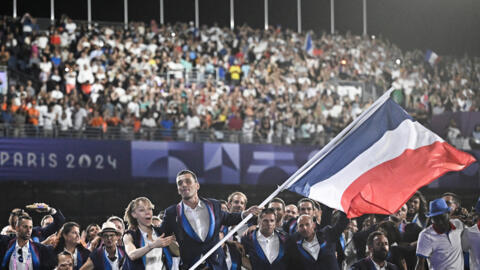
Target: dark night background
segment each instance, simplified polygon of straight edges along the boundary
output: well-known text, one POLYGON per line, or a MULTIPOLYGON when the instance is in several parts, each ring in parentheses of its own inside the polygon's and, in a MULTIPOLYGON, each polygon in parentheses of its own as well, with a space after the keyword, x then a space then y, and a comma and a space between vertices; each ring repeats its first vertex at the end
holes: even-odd
MULTIPOLYGON (((441 55, 471 55, 480 56, 480 0, 367 0, 367 16, 368 34, 385 37, 405 50, 417 48, 423 50, 431 49, 441 55)), ((343 34, 349 31, 354 34, 363 34, 362 0, 335 0, 335 29, 343 34)), ((302 0, 302 30, 313 30, 319 33, 323 31, 330 32, 330 0, 302 0)), ((199 0, 200 24, 212 25, 216 23, 229 27, 230 19, 230 0, 199 0)), ((255 28, 263 28, 264 20, 264 0, 235 0, 235 25, 247 24, 255 28)), ((269 24, 297 30, 296 0, 269 0, 269 24)), ((99 21, 123 22, 123 0, 92 0, 92 20, 99 21)), ((194 0, 164 0, 164 14, 166 23, 194 21, 194 0)), ((160 0, 130 0, 128 9, 129 21, 143 21, 148 22, 153 19, 159 21, 160 13, 160 0)), ((79 0, 73 1, 55 0, 55 17, 59 18, 61 14, 66 14, 74 19, 87 20, 87 0, 79 0)), ((36 17, 50 18, 50 0, 17 0, 18 16, 22 16, 27 11, 36 17)), ((12 16, 13 0, 4 0, 0 6, 0 14, 12 16)))

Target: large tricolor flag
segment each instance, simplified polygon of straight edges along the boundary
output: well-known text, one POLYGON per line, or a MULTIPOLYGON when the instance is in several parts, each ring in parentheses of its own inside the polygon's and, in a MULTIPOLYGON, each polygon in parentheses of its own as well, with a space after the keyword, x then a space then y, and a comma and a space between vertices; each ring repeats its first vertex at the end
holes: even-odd
POLYGON ((291 190, 320 202, 330 207, 344 211, 350 219, 367 213, 390 214, 396 212, 411 196, 419 188, 428 184, 447 172, 462 170, 476 160, 470 155, 456 149, 441 138, 414 120, 397 104, 389 97, 391 89, 378 100, 353 123, 348 127, 314 157, 307 164, 286 187, 291 190))

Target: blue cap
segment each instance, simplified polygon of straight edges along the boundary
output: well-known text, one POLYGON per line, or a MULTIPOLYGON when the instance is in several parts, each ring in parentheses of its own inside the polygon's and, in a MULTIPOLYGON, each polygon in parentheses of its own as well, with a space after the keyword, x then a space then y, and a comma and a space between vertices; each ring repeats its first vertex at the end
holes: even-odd
POLYGON ((450 212, 450 206, 449 208, 446 202, 443 198, 440 198, 430 202, 429 207, 429 211, 426 216, 429 217, 431 217, 444 214, 450 212))

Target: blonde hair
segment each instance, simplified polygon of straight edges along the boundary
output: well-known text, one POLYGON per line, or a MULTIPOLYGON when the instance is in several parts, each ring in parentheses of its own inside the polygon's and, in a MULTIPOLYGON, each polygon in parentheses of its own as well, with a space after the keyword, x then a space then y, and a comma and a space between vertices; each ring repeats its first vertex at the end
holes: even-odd
POLYGON ((231 203, 233 199, 233 197, 237 195, 241 197, 245 200, 245 205, 247 205, 248 200, 246 195, 242 192, 238 191, 236 191, 234 192, 228 196, 228 200, 227 198, 228 203, 231 203))
POLYGON ((127 223, 129 229, 136 229, 138 225, 138 223, 137 219, 133 217, 132 212, 137 208, 140 203, 141 202, 146 205, 150 206, 154 209, 154 206, 150 200, 148 198, 144 197, 138 197, 130 202, 125 210, 124 219, 127 223))

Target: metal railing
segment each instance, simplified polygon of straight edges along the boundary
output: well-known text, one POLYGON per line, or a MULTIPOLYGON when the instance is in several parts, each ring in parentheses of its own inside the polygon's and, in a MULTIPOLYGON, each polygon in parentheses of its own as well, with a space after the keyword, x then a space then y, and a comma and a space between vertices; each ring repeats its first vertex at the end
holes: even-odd
POLYGON ((197 129, 193 130, 181 129, 167 129, 143 127, 139 129, 135 129, 131 126, 113 126, 105 128, 88 126, 81 129, 62 129, 58 124, 47 128, 30 124, 12 124, 0 123, 0 137, 7 138, 53 138, 64 139, 68 138, 79 139, 114 140, 137 140, 160 141, 210 142, 223 142, 242 143, 265 144, 288 145, 294 144, 324 146, 335 134, 324 134, 326 133, 314 134, 308 138, 303 138, 297 134, 293 135, 286 132, 277 133, 270 131, 267 135, 263 136, 258 133, 247 133, 240 131, 207 129, 209 130, 197 129))

